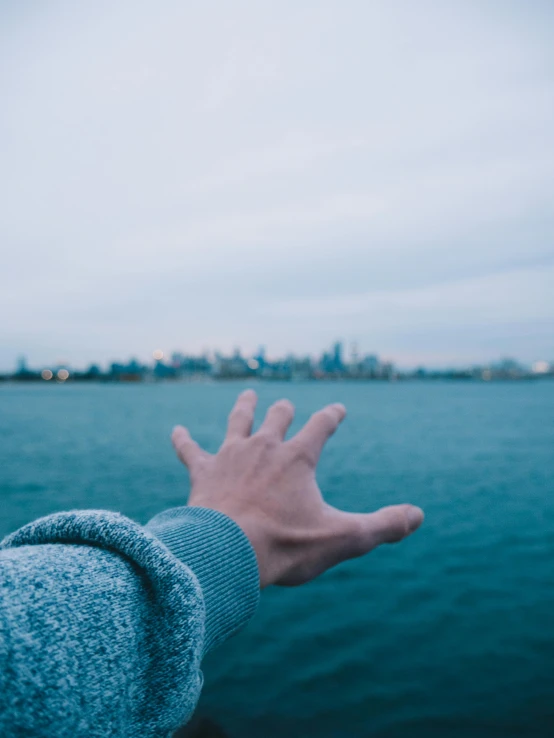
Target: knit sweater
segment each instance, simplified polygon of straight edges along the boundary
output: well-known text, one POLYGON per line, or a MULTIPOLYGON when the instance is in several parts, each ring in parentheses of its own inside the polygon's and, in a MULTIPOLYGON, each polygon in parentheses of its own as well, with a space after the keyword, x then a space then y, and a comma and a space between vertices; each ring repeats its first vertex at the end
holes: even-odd
POLYGON ((260 591, 255 553, 241 529, 225 515, 205 508, 179 507, 160 514, 143 527, 118 514, 101 511, 81 511, 56 514, 38 520, 11 534, 0 545, 0 735, 4 738, 20 736, 33 737, 169 737, 192 716, 203 684, 201 657, 243 627, 255 612, 260 591))

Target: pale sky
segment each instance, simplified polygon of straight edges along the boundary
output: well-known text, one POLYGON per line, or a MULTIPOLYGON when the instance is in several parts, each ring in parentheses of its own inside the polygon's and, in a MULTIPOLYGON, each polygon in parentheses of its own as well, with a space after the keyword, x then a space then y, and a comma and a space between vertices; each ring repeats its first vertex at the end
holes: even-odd
POLYGON ((554 356, 554 3, 540 0, 380 1, 281 1, 37 2, 2 1, 0 9, 0 369, 11 369, 21 353, 35 366, 66 360, 74 364, 149 356, 154 348, 195 352, 207 348, 255 350, 262 343, 271 355, 287 352, 314 353, 339 337, 406 366, 464 364, 511 356, 529 362, 554 356))

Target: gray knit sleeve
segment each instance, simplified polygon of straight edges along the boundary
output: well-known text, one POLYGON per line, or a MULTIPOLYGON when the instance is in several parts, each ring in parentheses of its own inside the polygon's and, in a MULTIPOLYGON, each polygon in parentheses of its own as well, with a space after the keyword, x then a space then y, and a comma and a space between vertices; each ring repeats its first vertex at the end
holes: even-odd
POLYGON ((201 661, 203 654, 243 626, 254 613, 258 599, 258 576, 254 552, 240 528, 224 514, 198 508, 178 508, 154 519, 146 529, 115 513, 91 511, 56 514, 31 523, 5 539, 0 546, 0 735, 6 738, 21 736, 93 737, 98 736, 169 736, 189 719, 196 705, 202 684, 201 661))

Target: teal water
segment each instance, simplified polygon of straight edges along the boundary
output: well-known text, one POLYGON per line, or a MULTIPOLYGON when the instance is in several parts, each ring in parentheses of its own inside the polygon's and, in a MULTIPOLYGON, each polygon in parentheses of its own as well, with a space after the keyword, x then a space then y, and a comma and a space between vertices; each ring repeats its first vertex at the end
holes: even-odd
MULTIPOLYGON (((238 738, 281 737, 478 738, 554 735, 554 383, 480 384, 451 383, 258 385, 261 410, 283 395, 297 404, 297 425, 323 403, 344 401, 350 415, 329 445, 320 467, 319 481, 328 500, 349 510, 370 510, 385 504, 407 501, 423 506, 427 515, 424 527, 410 540, 345 564, 300 589, 268 589, 250 627, 205 660, 205 690, 198 710, 238 738)), ((227 415, 240 384, 0 386, 0 536, 37 516, 57 510, 79 507, 116 509, 142 522, 165 507, 184 502, 188 489, 186 476, 174 457, 167 437, 173 424, 184 422, 202 444, 214 451, 221 440, 227 415)))

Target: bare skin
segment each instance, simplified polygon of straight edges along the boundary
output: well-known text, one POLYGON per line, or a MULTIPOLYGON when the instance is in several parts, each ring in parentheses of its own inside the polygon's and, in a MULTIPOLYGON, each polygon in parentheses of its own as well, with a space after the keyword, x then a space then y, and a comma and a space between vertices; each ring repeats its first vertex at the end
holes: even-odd
POLYGON ((324 501, 316 480, 316 467, 324 445, 345 417, 346 409, 341 404, 332 404, 315 413, 301 430, 288 441, 285 437, 294 415, 294 406, 287 400, 280 400, 270 407, 258 432, 251 434, 257 397, 252 389, 240 394, 230 414, 226 439, 216 455, 209 454, 196 443, 184 427, 178 426, 173 430, 172 441, 178 455, 190 472, 191 490, 188 504, 218 510, 234 520, 242 529, 250 541, 256 554, 262 588, 272 584, 293 586, 305 583, 344 560, 364 555, 382 543, 398 542, 417 529, 423 521, 423 513, 420 508, 407 504, 384 507, 370 514, 347 513, 330 506, 324 501))

